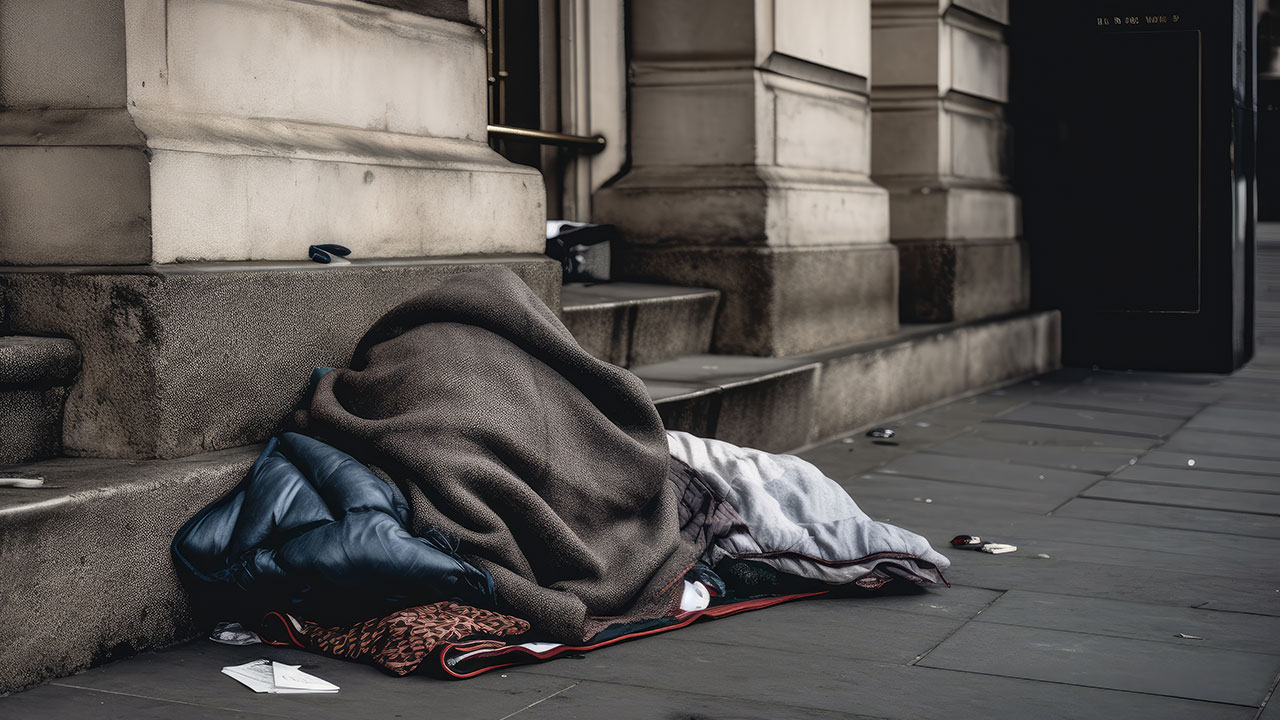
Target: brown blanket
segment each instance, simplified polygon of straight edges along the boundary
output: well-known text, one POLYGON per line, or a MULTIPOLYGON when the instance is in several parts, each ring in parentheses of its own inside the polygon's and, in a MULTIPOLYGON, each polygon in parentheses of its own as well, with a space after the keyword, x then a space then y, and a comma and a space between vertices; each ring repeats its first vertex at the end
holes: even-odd
POLYGON ((530 621, 536 630, 564 643, 586 640, 611 622, 661 617, 678 604, 683 575, 703 547, 680 536, 676 485, 668 481, 671 463, 661 421, 641 381, 626 371, 597 360, 581 349, 555 315, 508 269, 492 266, 443 278, 378 321, 357 346, 351 367, 328 373, 319 381, 309 407, 296 418, 301 429, 340 447, 391 476, 410 499, 415 534, 437 529, 459 540, 462 556, 493 575, 502 611, 530 621))

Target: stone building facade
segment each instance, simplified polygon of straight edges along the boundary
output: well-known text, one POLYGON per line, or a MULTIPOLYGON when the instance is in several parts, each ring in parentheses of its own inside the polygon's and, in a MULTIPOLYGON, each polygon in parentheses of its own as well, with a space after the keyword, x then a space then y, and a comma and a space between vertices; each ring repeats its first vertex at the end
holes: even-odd
POLYGON ((938 400, 1056 366, 1057 314, 1028 312, 1027 268, 1007 155, 1007 0, 540 0, 534 22, 503 28, 535 43, 540 82, 532 112, 545 130, 606 138, 604 153, 537 150, 539 169, 509 161, 490 144, 495 14, 512 0, 0 0, 0 408, 6 408, 1 460, 72 486, 58 508, 0 498, 2 590, 16 662, 0 672, 0 692, 105 659, 102 648, 143 649, 191 632, 184 598, 171 575, 123 576, 140 562, 167 567, 167 539, 188 514, 232 485, 280 417, 300 398, 312 367, 344 365, 361 332, 430 277, 490 263, 512 268, 563 315, 579 338, 604 338, 592 350, 629 364, 648 383, 668 425, 777 450, 794 448, 938 400), (614 289, 562 287, 559 265, 542 254, 549 214, 617 225, 623 238, 613 252, 614 289), (115 586, 139 617, 125 620, 92 603, 59 612, 76 618, 52 640, 35 628, 84 582, 115 586), (307 260, 307 245, 324 242, 351 247, 350 264, 320 265, 307 260), (85 528, 80 534, 50 536, 50 522, 85 528))

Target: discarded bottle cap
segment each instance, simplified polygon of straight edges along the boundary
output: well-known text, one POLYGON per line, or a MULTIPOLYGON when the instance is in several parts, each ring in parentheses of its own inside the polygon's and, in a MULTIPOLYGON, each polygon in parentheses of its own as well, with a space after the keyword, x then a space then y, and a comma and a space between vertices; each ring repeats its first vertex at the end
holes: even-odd
POLYGON ((896 434, 894 430, 886 427, 872 429, 866 432, 866 436, 876 438, 888 439, 895 437, 896 434))

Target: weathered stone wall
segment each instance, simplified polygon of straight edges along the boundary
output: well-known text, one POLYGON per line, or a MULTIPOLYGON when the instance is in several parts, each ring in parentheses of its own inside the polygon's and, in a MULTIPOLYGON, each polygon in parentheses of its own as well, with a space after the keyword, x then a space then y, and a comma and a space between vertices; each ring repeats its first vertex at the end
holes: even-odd
POLYGON ((348 0, 104 0, 71 4, 63 0, 0 0, 0 265, 165 263, 215 260, 304 259, 309 243, 341 242, 361 257, 405 257, 475 253, 540 252, 545 209, 539 173, 506 161, 487 146, 482 3, 415 3, 444 12, 445 19, 348 0))
POLYGON ((721 0, 695 3, 655 0, 632 6, 632 168, 618 183, 596 194, 596 217, 619 225, 627 240, 616 269, 621 275, 713 287, 725 293, 713 347, 716 351, 771 355, 790 354, 892 332, 896 327, 896 252, 888 242, 888 205, 885 191, 870 181, 870 117, 867 92, 871 72, 869 6, 864 0, 753 1, 721 0))
POLYGON ((1009 188, 1010 164, 1005 106, 1008 100, 1008 49, 1003 39, 1008 20, 1008 0, 872 0, 873 65, 876 81, 872 93, 873 136, 872 164, 874 180, 890 190, 890 235, 900 251, 902 321, 939 322, 974 319, 1025 308, 1029 299, 1025 248, 1020 242, 1019 201, 1009 188))

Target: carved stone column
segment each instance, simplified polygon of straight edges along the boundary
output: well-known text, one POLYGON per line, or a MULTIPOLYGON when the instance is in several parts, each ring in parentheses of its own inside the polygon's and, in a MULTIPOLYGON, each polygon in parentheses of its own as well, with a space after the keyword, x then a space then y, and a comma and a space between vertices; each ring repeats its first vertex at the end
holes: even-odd
POLYGON ((0 265, 115 264, 300 259, 312 242, 341 242, 361 257, 401 257, 466 253, 540 251, 542 210, 537 172, 507 162, 487 147, 482 3, 472 2, 471 14, 449 20, 347 0, 101 0, 77 4, 74 13, 46 0, 0 0, 0 135, 0 265))
POLYGON ((1007 0, 872 0, 873 87, 872 94, 873 126, 872 177, 890 191, 891 237, 901 252, 901 319, 905 322, 938 322, 973 319, 1026 308, 1029 296, 1025 247, 1020 243, 1019 201, 1009 188, 1008 129, 1004 120, 1008 98, 1008 49, 1003 39, 1008 17, 1007 0))
POLYGON ((518 271, 554 305, 558 302, 558 268, 542 255, 545 214, 542 181, 535 169, 510 164, 487 146, 483 0, 384 0, 390 7, 351 0, 92 0, 71 4, 46 0, 0 0, 0 267, 0 332, 67 335, 80 345, 84 368, 67 396, 63 444, 69 454, 127 457, 173 457, 252 442, 265 436, 301 393, 312 366, 347 362, 354 342, 375 318, 436 275, 476 261, 506 263, 518 271), (307 261, 307 245, 327 242, 351 247, 353 264, 323 266, 307 261))
POLYGON ((631 169, 618 183, 596 194, 595 217, 619 225, 627 240, 614 269, 619 276, 717 288, 724 294, 713 345, 716 352, 782 356, 889 333, 897 327, 897 252, 888 242, 888 205, 885 191, 871 182, 868 84, 871 74, 868 0, 650 0, 632 5, 631 169))

